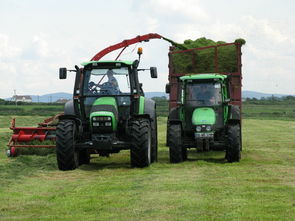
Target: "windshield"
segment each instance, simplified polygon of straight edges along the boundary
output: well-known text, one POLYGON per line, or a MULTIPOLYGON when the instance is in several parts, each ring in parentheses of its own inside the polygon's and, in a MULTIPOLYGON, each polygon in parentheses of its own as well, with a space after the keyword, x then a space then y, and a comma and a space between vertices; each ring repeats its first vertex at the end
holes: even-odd
POLYGON ((186 94, 186 101, 190 103, 194 103, 192 104, 198 106, 203 106, 220 105, 222 101, 221 92, 221 84, 218 82, 211 82, 209 83, 188 83, 185 90, 186 94))
POLYGON ((129 81, 128 68, 126 67, 120 67, 122 68, 104 69, 93 69, 90 71, 86 71, 86 73, 84 85, 84 95, 117 95, 130 94, 130 86, 129 81))

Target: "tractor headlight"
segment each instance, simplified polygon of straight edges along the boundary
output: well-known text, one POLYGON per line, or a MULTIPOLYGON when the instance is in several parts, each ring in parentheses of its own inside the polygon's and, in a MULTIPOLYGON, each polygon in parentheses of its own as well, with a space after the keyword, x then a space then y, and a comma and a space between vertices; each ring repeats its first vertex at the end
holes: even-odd
POLYGON ((110 122, 105 122, 105 126, 112 126, 112 123, 110 122))
POLYGON ((201 126, 197 126, 196 129, 197 132, 201 132, 202 129, 201 126))
POLYGON ((111 127, 112 125, 112 117, 108 116, 95 116, 97 117, 92 117, 92 126, 97 127, 102 127, 106 126, 107 127, 111 127))
POLYGON ((93 122, 93 126, 99 126, 99 122, 93 122))
POLYGON ((96 116, 98 117, 93 117, 92 120, 95 121, 110 121, 113 119, 109 116, 96 116))
POLYGON ((206 127, 206 131, 208 131, 208 132, 212 130, 212 126, 208 125, 206 127))

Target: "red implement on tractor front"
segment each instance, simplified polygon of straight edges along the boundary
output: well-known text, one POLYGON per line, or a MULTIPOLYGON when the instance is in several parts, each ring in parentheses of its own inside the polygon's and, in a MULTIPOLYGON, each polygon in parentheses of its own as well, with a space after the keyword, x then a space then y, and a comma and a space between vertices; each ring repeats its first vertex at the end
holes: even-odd
MULTIPOLYGON (((9 149, 7 151, 7 156, 17 156, 17 148, 55 148, 55 145, 41 145, 40 142, 47 140, 51 140, 55 141, 55 136, 56 124, 51 124, 54 119, 58 120, 58 114, 57 116, 46 119, 36 127, 15 127, 15 119, 12 120, 10 129, 14 132, 13 133, 7 145, 9 149), (32 142, 34 141, 40 141, 38 142, 32 142)), ((136 36, 135 38, 125 40, 117 44, 115 44, 104 49, 97 53, 91 60, 94 61, 100 60, 103 56, 111 52, 123 48, 118 55, 115 60, 117 60, 125 49, 130 45, 140 42, 146 42, 152 39, 162 39, 171 43, 174 45, 177 44, 171 40, 161 36, 161 35, 154 33, 149 34, 136 36)))

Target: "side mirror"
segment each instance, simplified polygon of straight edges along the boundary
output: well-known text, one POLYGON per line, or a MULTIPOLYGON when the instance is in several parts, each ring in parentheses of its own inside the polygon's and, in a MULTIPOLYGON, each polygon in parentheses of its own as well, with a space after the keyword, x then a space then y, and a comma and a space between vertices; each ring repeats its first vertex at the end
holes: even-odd
POLYGON ((157 68, 155 67, 150 67, 151 78, 157 78, 157 68))
POLYGON ((165 92, 168 93, 170 93, 170 85, 171 84, 167 83, 165 88, 165 92))
POLYGON ((65 68, 60 68, 59 71, 59 79, 66 79, 67 77, 67 69, 65 68))

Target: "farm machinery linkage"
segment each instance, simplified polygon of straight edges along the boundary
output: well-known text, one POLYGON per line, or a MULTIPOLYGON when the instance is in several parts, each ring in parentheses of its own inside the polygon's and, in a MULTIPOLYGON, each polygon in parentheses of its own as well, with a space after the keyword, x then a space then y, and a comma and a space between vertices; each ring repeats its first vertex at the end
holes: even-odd
MULTIPOLYGON (((15 157, 17 154, 17 148, 55 148, 56 134, 56 127, 58 119, 61 114, 46 119, 36 127, 16 127, 16 120, 12 119, 10 128, 13 132, 13 133, 7 145, 8 147, 7 156, 11 157, 15 157), (43 141, 53 141, 49 144, 43 144, 43 141)), ((151 39, 162 39, 169 42, 173 45, 180 46, 171 40, 164 37, 158 34, 154 33, 138 36, 134 38, 125 40, 117 44, 112 45, 102 50, 95 55, 90 61, 97 61, 107 54, 118 49, 121 49, 115 60, 117 60, 125 49, 129 46, 136 43, 143 42, 147 42, 151 39)))

